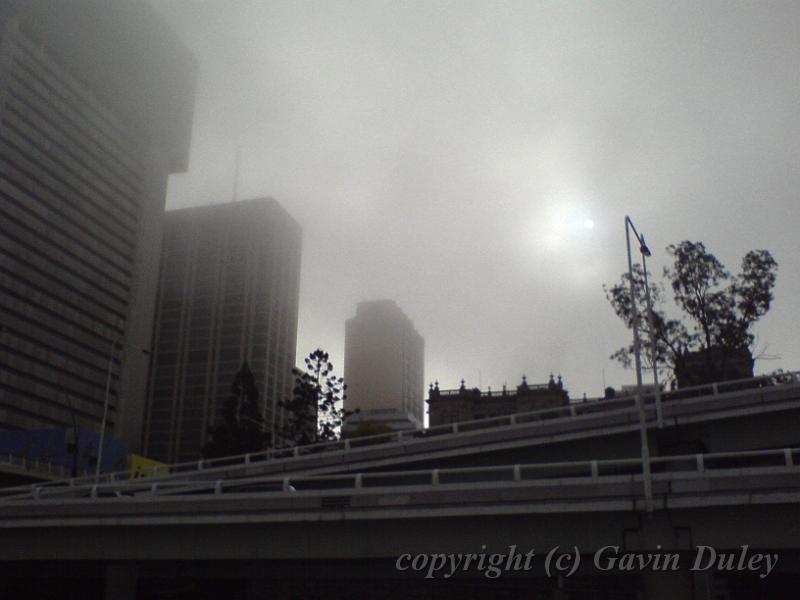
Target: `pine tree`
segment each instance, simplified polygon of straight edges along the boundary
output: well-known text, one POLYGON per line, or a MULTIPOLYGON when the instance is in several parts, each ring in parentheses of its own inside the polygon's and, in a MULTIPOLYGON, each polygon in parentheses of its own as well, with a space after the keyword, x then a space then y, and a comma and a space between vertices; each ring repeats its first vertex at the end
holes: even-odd
POLYGON ((303 445, 326 441, 333 441, 339 439, 345 418, 351 414, 343 409, 342 404, 346 397, 345 393, 346 387, 342 378, 333 375, 333 365, 329 360, 329 354, 318 348, 305 359, 306 371, 294 369, 295 383, 292 400, 277 403, 288 412, 286 422, 280 434, 282 445, 288 446, 303 445))
POLYGON ((209 428, 209 438, 202 450, 203 458, 214 458, 261 451, 270 446, 271 434, 265 431, 263 419, 259 411, 259 396, 254 377, 246 361, 235 377, 231 387, 231 393, 224 406, 222 422, 209 428))

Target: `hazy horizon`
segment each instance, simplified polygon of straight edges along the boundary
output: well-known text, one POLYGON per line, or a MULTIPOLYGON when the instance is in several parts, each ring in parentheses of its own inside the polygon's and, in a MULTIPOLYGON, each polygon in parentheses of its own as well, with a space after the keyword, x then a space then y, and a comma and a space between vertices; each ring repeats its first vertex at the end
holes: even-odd
POLYGON ((232 200, 236 147, 241 147, 238 199, 271 196, 290 212, 304 229, 297 364, 319 345, 330 353, 338 374, 344 373, 344 325, 360 300, 395 299, 425 339, 426 383, 438 380, 441 387, 518 385, 524 373, 533 384, 560 373, 572 398, 601 395, 603 385, 631 384, 635 377, 608 358, 631 337, 606 300, 601 285, 615 282, 626 268, 623 216, 629 214, 654 253, 648 264, 657 275, 669 262, 664 247, 685 240, 702 241, 734 274, 747 250, 767 248, 780 264, 772 309, 756 326, 756 349, 782 358, 755 363, 757 372, 800 368, 796 313, 800 288, 798 243, 800 171, 800 3, 737 4, 720 2, 626 3, 289 2, 152 0, 197 59, 199 74, 189 170, 170 179, 168 209, 232 200))

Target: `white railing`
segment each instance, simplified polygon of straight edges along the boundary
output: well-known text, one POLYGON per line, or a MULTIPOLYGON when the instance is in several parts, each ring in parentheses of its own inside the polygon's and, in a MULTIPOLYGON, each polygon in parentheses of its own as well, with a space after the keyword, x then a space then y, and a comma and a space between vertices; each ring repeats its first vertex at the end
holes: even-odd
MULTIPOLYGON (((389 433, 292 447, 211 459, 204 459, 168 465, 162 468, 154 467, 153 476, 147 479, 235 467, 247 467, 280 459, 291 460, 333 451, 348 453, 380 445, 430 439, 435 437, 463 434, 500 427, 518 426, 534 422, 559 418, 574 418, 619 410, 636 410, 635 396, 625 396, 611 399, 596 398, 577 401, 564 406, 431 427, 422 431, 389 433)), ((714 396, 738 391, 788 385, 800 384, 800 370, 737 380, 693 386, 677 390, 660 392, 660 402, 664 402, 704 396, 714 396)), ((130 477, 130 471, 101 474, 99 482, 127 481, 130 477)), ((642 395, 646 413, 655 414, 656 393, 650 392, 642 395)), ((79 485, 96 481, 93 476, 71 479, 71 485, 79 485)), ((37 486, 60 485, 53 483, 31 484, 37 486)), ((6 490, 0 489, 1 498, 6 490)), ((15 492, 22 488, 8 489, 15 492)))
MULTIPOLYGON (((335 490, 395 492, 421 486, 438 488, 468 484, 510 484, 536 481, 557 486, 619 480, 621 476, 627 481, 641 482, 642 462, 640 458, 504 465, 498 466, 359 473, 334 475, 262 476, 232 479, 185 481, 134 481, 54 487, 37 487, 22 494, 6 497, 3 501, 19 502, 70 498, 135 500, 171 496, 220 496, 226 494, 329 493, 335 490)), ((763 474, 779 472, 800 476, 800 448, 651 457, 650 463, 655 480, 694 476, 725 475, 740 476, 743 469, 756 470, 763 474)), ((800 491, 800 477, 795 486, 800 491)))
POLYGON ((20 468, 28 472, 49 475, 56 477, 62 478, 66 476, 66 470, 63 464, 58 464, 37 459, 31 459, 25 456, 19 456, 12 454, 0 454, 0 464, 2 464, 20 468))

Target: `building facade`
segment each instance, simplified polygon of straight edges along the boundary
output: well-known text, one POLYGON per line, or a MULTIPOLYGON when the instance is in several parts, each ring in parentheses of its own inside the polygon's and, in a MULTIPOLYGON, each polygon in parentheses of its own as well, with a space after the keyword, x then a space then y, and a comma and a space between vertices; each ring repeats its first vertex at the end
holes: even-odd
POLYGON ((430 386, 428 401, 430 426, 442 425, 550 408, 565 406, 569 403, 569 396, 567 391, 563 389, 563 384, 560 374, 556 382, 551 374, 548 384, 528 384, 525 375, 515 391, 509 392, 504 386, 501 392, 494 392, 490 389, 483 393, 479 388, 467 389, 462 379, 460 389, 450 390, 440 390, 437 383, 430 386))
POLYGON ((277 402, 290 399, 294 383, 291 371, 295 364, 301 252, 301 229, 295 220, 273 199, 260 199, 170 211, 165 216, 163 252, 153 344, 153 364, 148 392, 147 416, 143 444, 147 457, 171 463, 198 459, 209 428, 221 414, 236 374, 245 360, 253 372, 260 395, 261 411, 266 426, 273 432, 283 424, 277 402))
POLYGON ((752 378, 754 374, 754 360, 748 348, 741 348, 731 349, 719 346, 711 346, 713 347, 683 354, 676 362, 674 371, 677 387, 681 388, 732 380, 752 378))
POLYGON ((0 429, 82 428, 98 431, 108 404, 107 435, 124 440, 133 451, 139 449, 161 240, 161 225, 168 175, 187 169, 196 69, 193 58, 145 2, 106 2, 102 0, 3 0, 0 4, 0 429))
POLYGON ((346 321, 344 379, 347 389, 344 406, 347 411, 362 410, 362 422, 370 411, 395 410, 419 429, 424 425, 423 397, 424 391, 424 340, 414 327, 412 322, 394 302, 389 300, 358 303, 355 317, 346 321))

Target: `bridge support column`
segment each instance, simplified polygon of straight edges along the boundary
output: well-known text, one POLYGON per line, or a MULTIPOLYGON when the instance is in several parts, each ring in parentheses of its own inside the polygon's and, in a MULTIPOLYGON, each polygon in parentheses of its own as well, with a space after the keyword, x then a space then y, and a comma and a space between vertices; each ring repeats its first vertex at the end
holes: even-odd
POLYGON ((685 571, 662 571, 658 572, 645 572, 642 576, 643 600, 695 600, 692 577, 692 573, 685 571))
POLYGON ((568 600, 569 596, 567 592, 564 588, 564 581, 563 577, 558 577, 556 585, 551 596, 551 600, 568 600))
POLYGON ((693 573, 694 588, 695 592, 694 596, 694 600, 714 600, 715 596, 714 591, 715 593, 714 574, 707 572, 698 572, 693 573))
POLYGON ((134 565, 108 565, 106 568, 106 575, 104 596, 105 600, 136 600, 136 592, 138 573, 138 567, 134 565))

